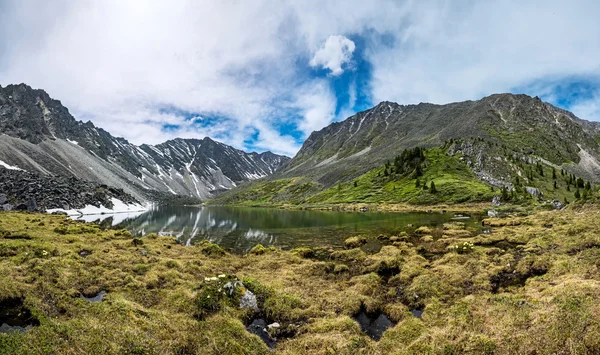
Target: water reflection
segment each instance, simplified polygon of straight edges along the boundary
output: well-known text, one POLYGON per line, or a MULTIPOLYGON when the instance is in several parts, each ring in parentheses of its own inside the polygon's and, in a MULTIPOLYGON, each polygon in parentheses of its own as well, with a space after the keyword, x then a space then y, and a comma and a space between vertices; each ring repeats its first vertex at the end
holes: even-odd
MULTIPOLYGON (((343 247, 345 238, 356 235, 363 235, 373 238, 380 234, 397 235, 403 231, 409 232, 420 226, 437 227, 452 220, 456 216, 450 213, 360 213, 329 211, 295 211, 261 208, 248 208, 213 206, 208 207, 176 206, 158 206, 139 215, 105 215, 103 220, 95 220, 106 228, 126 228, 138 237, 151 233, 173 236, 186 245, 191 245, 201 240, 208 240, 236 253, 244 253, 258 243, 268 246, 272 245, 285 249, 289 249, 299 246, 318 246, 343 247)), ((472 216, 461 221, 473 228, 480 228, 480 216, 472 216)), ((375 249, 379 243, 366 245, 375 249)))

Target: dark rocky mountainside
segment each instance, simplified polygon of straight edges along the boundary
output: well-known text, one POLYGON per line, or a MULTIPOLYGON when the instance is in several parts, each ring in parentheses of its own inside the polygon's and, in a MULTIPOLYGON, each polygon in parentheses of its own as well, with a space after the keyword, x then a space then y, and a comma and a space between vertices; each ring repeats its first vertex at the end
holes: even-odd
MULTIPOLYGON (((426 147, 442 146, 450 140, 480 138, 514 152, 557 165, 593 181, 600 181, 600 147, 598 143, 600 136, 600 124, 579 119, 569 112, 526 95, 495 94, 476 101, 470 101, 439 105, 424 103, 416 105, 401 105, 391 102, 382 102, 373 108, 355 115, 341 122, 336 122, 310 135, 296 156, 270 179, 289 177, 308 176, 327 186, 331 186, 339 181, 347 181, 385 163, 404 149, 417 146, 426 147)), ((497 159, 493 152, 480 145, 455 149, 470 159, 479 161, 478 168, 492 177, 496 171, 486 171, 487 163, 497 159)))
POLYGON ((128 204, 140 203, 134 198, 120 189, 92 182, 83 181, 74 177, 55 177, 47 175, 37 175, 22 171, 9 170, 0 166, 0 210, 16 210, 41 211, 54 208, 60 208, 66 210, 79 209, 89 205, 109 208, 113 208, 112 197, 128 204))
POLYGON ((247 153, 207 138, 201 140, 191 139, 176 139, 154 146, 148 145, 136 146, 121 138, 117 138, 88 122, 77 121, 59 101, 52 99, 44 90, 35 90, 24 84, 0 87, 0 162, 36 174, 59 177, 72 177, 118 188, 140 200, 146 200, 148 189, 175 195, 186 195, 207 199, 222 191, 235 187, 239 183, 266 176, 272 173, 290 158, 269 153, 247 153))

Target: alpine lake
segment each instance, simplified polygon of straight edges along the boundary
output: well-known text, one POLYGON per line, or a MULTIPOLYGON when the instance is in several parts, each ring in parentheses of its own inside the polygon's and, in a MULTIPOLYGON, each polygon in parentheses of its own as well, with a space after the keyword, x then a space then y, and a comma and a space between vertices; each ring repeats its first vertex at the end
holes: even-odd
POLYGON ((356 236, 365 237, 367 241, 362 247, 365 252, 376 252, 382 247, 378 236, 394 236, 405 232, 412 236, 416 228, 426 226, 433 230, 433 234, 442 233, 443 224, 451 222, 463 222, 466 228, 476 233, 485 233, 486 229, 482 228, 481 221, 484 215, 474 214, 458 214, 451 212, 410 212, 358 212, 307 210, 289 210, 270 208, 216 206, 159 206, 136 216, 121 215, 83 216, 86 221, 95 221, 105 228, 127 229, 135 236, 142 236, 152 233, 172 236, 184 245, 192 245, 203 240, 218 244, 227 251, 237 254, 244 254, 258 244, 289 250, 299 247, 324 247, 336 249, 343 248, 347 238, 356 236))

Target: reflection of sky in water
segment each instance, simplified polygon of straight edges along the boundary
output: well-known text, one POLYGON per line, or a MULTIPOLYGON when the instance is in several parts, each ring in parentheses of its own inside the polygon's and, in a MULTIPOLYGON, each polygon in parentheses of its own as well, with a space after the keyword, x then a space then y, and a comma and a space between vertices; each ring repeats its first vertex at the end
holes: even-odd
POLYGON ((81 215, 71 216, 76 220, 88 222, 96 222, 100 223, 105 222, 110 222, 110 226, 115 226, 129 219, 134 219, 141 215, 145 213, 145 211, 140 211, 136 212, 131 212, 110 214, 90 215, 81 215))
MULTIPOLYGON (((159 206, 151 210, 141 214, 131 216, 127 213, 123 216, 111 215, 113 219, 102 222, 108 227, 127 228, 135 235, 142 236, 152 232, 175 237, 183 244, 191 245, 201 240, 208 240, 234 252, 245 252, 257 244, 272 245, 286 249, 302 246, 322 246, 343 247, 345 238, 359 234, 374 238, 381 233, 392 235, 405 231, 410 224, 417 225, 439 226, 452 220, 454 214, 396 213, 363 213, 320 211, 293 211, 274 209, 222 207, 159 206)), ((477 225, 478 220, 474 218, 460 221, 477 225)))

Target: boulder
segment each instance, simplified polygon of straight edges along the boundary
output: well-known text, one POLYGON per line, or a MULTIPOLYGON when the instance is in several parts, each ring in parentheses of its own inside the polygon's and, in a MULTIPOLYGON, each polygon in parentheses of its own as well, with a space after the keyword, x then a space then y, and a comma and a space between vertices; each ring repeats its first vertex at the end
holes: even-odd
POLYGON ((537 188, 527 186, 526 188, 525 186, 527 193, 536 198, 541 198, 543 197, 543 193, 537 188))
POLYGON ((0 205, 3 205, 7 203, 8 201, 6 194, 0 194, 0 205))
POLYGON ((258 304, 257 299, 255 294, 250 291, 246 289, 244 293, 240 298, 240 308, 250 308, 256 311, 258 311, 258 304))
POLYGON ((493 210, 488 210, 487 215, 492 218, 496 218, 499 217, 499 213, 496 210, 492 209, 493 210))
POLYGON ((564 208, 565 206, 561 201, 557 200, 553 200, 552 203, 553 206, 555 210, 560 210, 564 208))
POLYGON ((495 195, 492 200, 491 204, 493 205, 491 206, 495 206, 497 207, 501 205, 501 200, 500 196, 495 195))
POLYGON ((233 296, 237 290, 241 290, 242 294, 240 298, 239 305, 240 308, 250 308, 258 312, 258 304, 257 300, 256 295, 246 288, 241 281, 237 280, 230 282, 226 283, 223 288, 229 297, 233 296))

